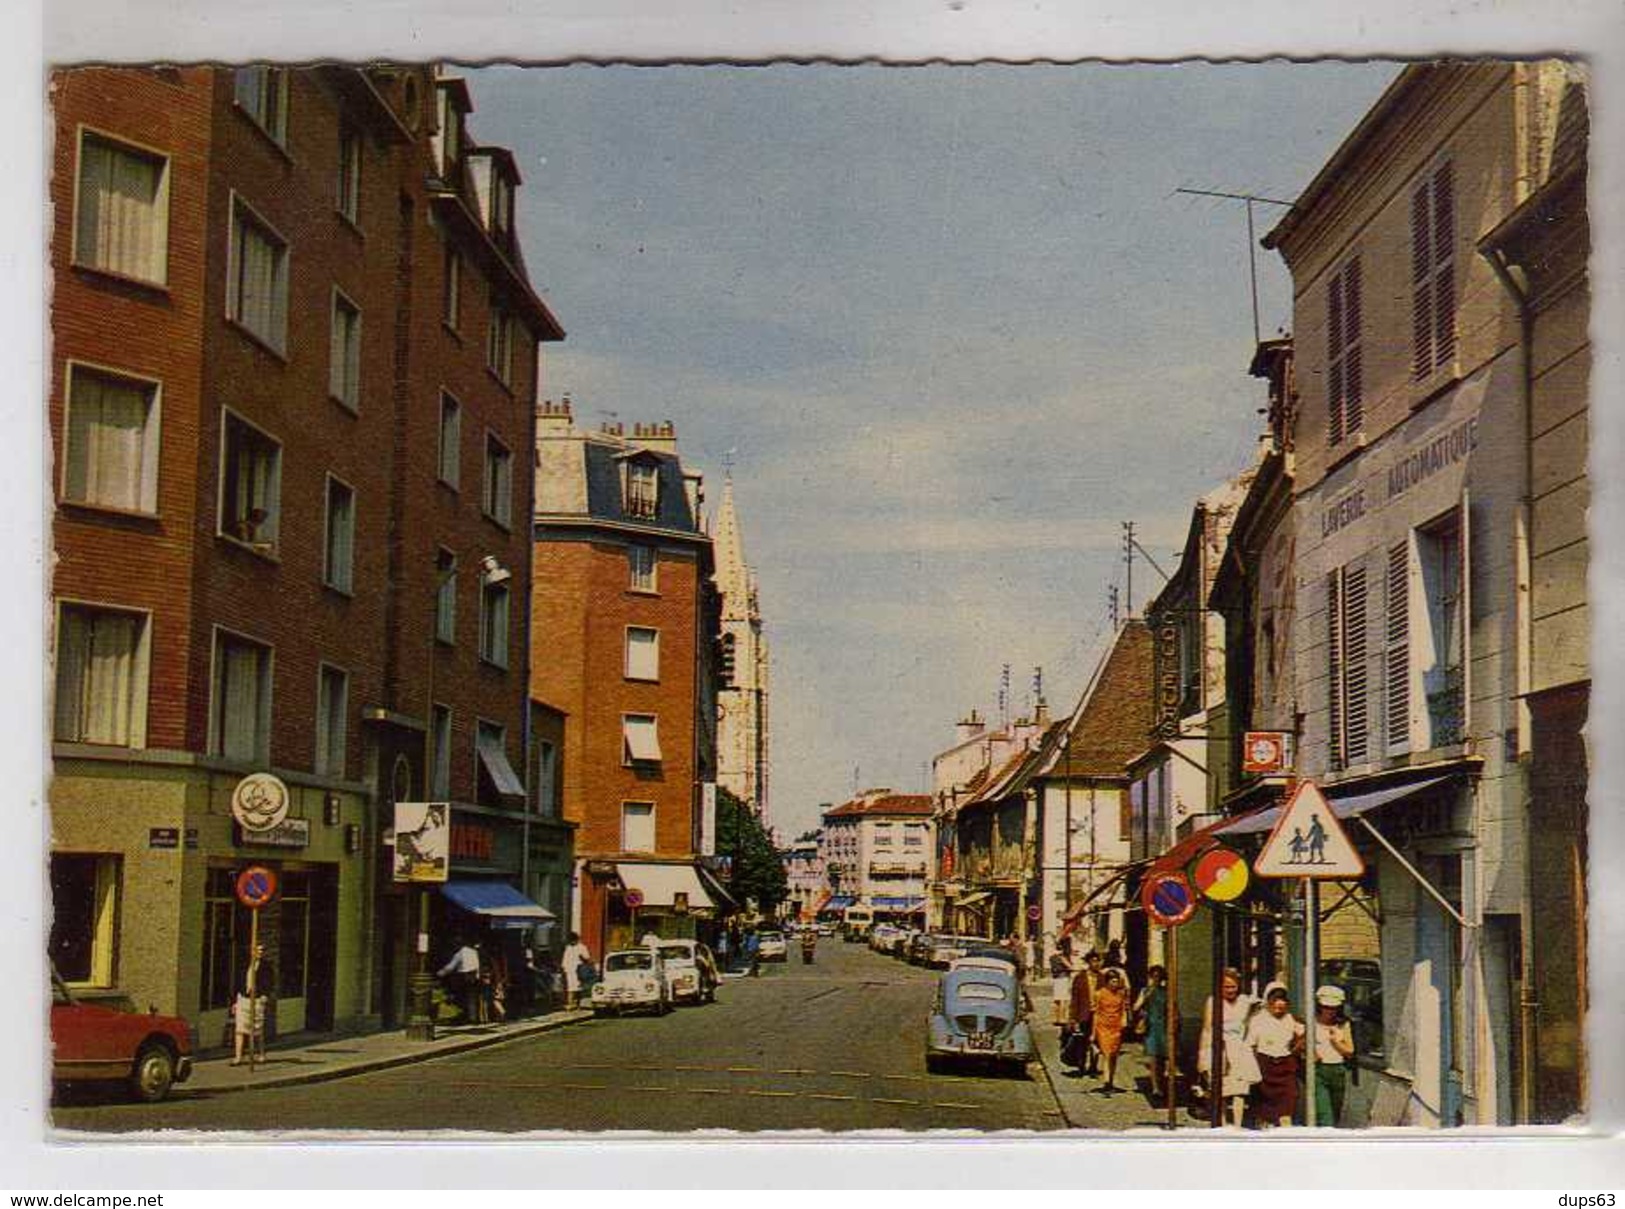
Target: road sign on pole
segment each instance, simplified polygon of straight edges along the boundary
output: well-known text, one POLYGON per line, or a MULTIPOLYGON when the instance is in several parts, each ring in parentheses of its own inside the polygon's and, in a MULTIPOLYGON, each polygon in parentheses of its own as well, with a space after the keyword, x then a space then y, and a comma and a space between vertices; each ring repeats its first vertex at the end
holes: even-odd
POLYGON ((1253 866, 1254 873, 1261 877, 1298 877, 1347 880, 1361 878, 1365 868, 1363 860, 1343 829, 1326 798, 1312 781, 1304 780, 1299 782, 1253 866))
POLYGON ((264 866, 254 865, 243 869, 234 881, 235 896, 243 906, 255 912, 267 905, 276 895, 277 879, 273 871, 264 866))
POLYGON ((1151 922, 1164 927, 1175 927, 1189 920, 1196 910, 1196 895, 1184 874, 1179 872, 1158 873, 1148 878, 1141 892, 1142 906, 1151 922))

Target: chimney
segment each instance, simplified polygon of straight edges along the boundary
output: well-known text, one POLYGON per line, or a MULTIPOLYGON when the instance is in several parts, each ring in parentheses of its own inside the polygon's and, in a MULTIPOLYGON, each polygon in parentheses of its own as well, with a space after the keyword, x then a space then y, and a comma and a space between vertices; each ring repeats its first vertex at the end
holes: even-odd
POLYGON ((1045 698, 1039 697, 1035 709, 1035 722, 1041 728, 1047 727, 1050 721, 1049 707, 1045 698))
POLYGON ((956 743, 963 743, 982 735, 986 729, 986 725, 974 708, 968 718, 963 719, 956 723, 956 743))
POLYGON ((546 437, 567 435, 573 431, 573 419, 570 399, 567 394, 559 403, 549 400, 542 400, 536 408, 537 437, 546 437))
POLYGON ((658 452, 668 453, 674 456, 677 454, 677 441, 674 424, 670 420, 659 423, 643 424, 635 424, 633 441, 642 447, 658 452))

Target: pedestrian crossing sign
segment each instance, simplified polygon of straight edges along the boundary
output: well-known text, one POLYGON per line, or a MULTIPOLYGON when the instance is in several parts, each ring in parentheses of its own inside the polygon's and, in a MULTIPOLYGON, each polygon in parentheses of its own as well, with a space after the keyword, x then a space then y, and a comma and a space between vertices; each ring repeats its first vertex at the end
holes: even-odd
POLYGON ((1323 794, 1313 781, 1303 780, 1298 783, 1253 865, 1254 873, 1261 877, 1299 877, 1342 880, 1356 879, 1364 874, 1364 862, 1323 794))

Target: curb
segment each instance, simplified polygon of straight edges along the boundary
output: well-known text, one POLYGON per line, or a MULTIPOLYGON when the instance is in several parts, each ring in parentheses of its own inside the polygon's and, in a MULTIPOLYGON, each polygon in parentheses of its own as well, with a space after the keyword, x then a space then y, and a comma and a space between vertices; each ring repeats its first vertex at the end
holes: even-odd
POLYGON ((403 1052, 319 1070, 274 1075, 252 1082, 206 1088, 178 1085, 170 1096, 175 1101, 252 1091, 315 1084, 415 1064, 495 1046, 593 1019, 592 1012, 579 1012, 564 1018, 538 1021, 501 1034, 472 1037, 429 1050, 403 1052))

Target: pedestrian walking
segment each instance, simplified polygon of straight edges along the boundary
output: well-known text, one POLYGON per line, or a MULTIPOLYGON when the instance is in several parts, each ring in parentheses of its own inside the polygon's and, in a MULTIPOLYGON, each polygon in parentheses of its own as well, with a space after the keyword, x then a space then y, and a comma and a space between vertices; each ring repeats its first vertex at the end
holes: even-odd
POLYGON ((1107 1095, 1116 1093, 1115 1075, 1122 1044, 1128 1006, 1127 990, 1124 978, 1118 970, 1114 968, 1103 970, 1101 984, 1094 994, 1092 1036, 1104 1065, 1104 1081, 1101 1091, 1107 1095))
POLYGON ((476 946, 466 939, 460 939, 451 957, 437 972, 437 978, 446 983, 449 991, 457 1000, 467 1022, 476 1022, 482 1017, 481 956, 476 946))
POLYGON ((1062 1056, 1083 1074, 1092 1075, 1098 1072, 1093 1037, 1094 994, 1098 986, 1100 954, 1092 950, 1084 956, 1083 965, 1073 977, 1069 994, 1069 1011, 1062 1056))
POLYGON ((1052 989, 1052 1022, 1063 1029, 1067 1022, 1072 979, 1076 971, 1072 960, 1070 937, 1062 937, 1050 958, 1049 965, 1052 989))
POLYGON ((752 928, 746 932, 743 943, 744 947, 745 966, 748 973, 751 977, 760 977, 760 939, 756 930, 752 928))
POLYGON ((1152 965, 1147 972, 1147 984, 1135 1001, 1135 1013, 1143 1040, 1143 1051, 1148 1064, 1152 1097, 1160 1103, 1165 1097, 1166 1085, 1163 1079, 1173 1077, 1169 1060, 1171 1049, 1168 1043, 1167 1014, 1168 1005, 1166 971, 1162 965, 1152 965))
POLYGON ((1132 981, 1128 974, 1124 960, 1121 941, 1114 939, 1108 942, 1102 963, 1102 974, 1107 970, 1116 970, 1121 979, 1124 992, 1131 1004, 1134 998, 1132 981))
POLYGON ((1261 1075, 1254 1051, 1246 1044, 1246 1029, 1251 1017, 1258 1007, 1257 999, 1242 993, 1241 976, 1237 970, 1227 968, 1221 974, 1221 1040, 1223 1069, 1217 1073, 1211 1070, 1213 1046, 1214 1000, 1210 995, 1205 1003, 1198 1057, 1198 1073, 1206 1078, 1209 1095, 1219 1096, 1228 1102, 1232 1124, 1240 1128, 1244 1121, 1248 1095, 1253 1085, 1259 1082, 1261 1075))
POLYGON ((585 986, 596 978, 596 969, 591 952, 574 931, 567 936, 567 944, 562 956, 563 971, 565 979, 567 1010, 575 1010, 579 1005, 581 994, 585 986))
POLYGON ((1281 982, 1272 982, 1264 992, 1264 1010, 1253 1015, 1247 1026, 1246 1041, 1254 1052, 1262 1076, 1254 1089, 1254 1120, 1263 1128, 1292 1126, 1297 1108, 1300 1059, 1305 1043, 1305 1026, 1290 1013, 1289 991, 1281 982))
POLYGON ((1317 989, 1315 1023, 1315 1085, 1316 1125, 1324 1127, 1340 1126, 1348 1079, 1348 1065, 1354 1056, 1354 1046, 1350 1024, 1344 1014, 1346 995, 1341 987, 1328 984, 1317 989))
POLYGON ((723 931, 717 936, 716 957, 718 966, 721 971, 729 970, 730 946, 730 940, 728 931, 723 931))

